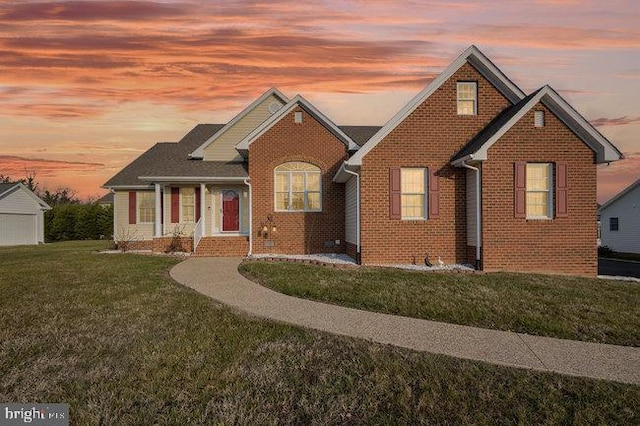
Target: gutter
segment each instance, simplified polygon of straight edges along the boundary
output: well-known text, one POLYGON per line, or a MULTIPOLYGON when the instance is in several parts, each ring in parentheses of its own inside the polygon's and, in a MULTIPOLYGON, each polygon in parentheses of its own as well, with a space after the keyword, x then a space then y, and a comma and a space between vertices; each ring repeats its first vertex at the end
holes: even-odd
POLYGON ((360 254, 361 250, 360 224, 360 175, 357 173, 349 170, 345 167, 343 170, 347 173, 356 177, 356 193, 357 191, 356 200, 357 204, 356 205, 356 221, 357 253, 360 254))
POLYGON ((249 249, 247 255, 247 256, 251 256, 252 254, 253 235, 252 218, 252 187, 249 181, 250 180, 248 177, 244 179, 244 184, 248 186, 249 188, 249 249))
POLYGON ((462 159, 458 165, 465 168, 472 170, 476 172, 476 264, 475 266, 476 270, 480 270, 481 264, 481 218, 480 187, 481 189, 480 180, 480 172, 479 168, 466 164, 465 159, 462 159))

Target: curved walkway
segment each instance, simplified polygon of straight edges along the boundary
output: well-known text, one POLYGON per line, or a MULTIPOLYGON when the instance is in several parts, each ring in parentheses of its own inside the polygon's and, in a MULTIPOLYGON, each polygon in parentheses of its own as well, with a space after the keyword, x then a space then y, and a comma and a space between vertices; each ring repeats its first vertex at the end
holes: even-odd
POLYGON ((296 298, 279 293, 247 280, 237 270, 241 258, 190 258, 172 268, 170 274, 173 279, 205 295, 250 314, 270 319, 324 331, 417 350, 497 364, 628 383, 640 384, 640 348, 601 344, 536 336, 518 333, 478 328, 424 320, 365 311, 296 298))

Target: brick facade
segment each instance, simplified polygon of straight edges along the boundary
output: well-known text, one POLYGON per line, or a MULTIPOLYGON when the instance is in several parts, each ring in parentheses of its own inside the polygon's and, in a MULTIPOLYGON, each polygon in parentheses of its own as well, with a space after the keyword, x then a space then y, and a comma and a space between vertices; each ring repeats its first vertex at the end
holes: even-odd
POLYGON ((214 237, 203 237, 197 247, 195 255, 200 256, 233 257, 246 256, 249 248, 248 236, 230 236, 226 237, 216 236, 214 237))
MULTIPOLYGON (((173 237, 161 237, 153 239, 153 252, 163 253, 168 251, 170 247, 173 242, 173 237)), ((193 252, 193 237, 179 237, 176 243, 180 244, 177 250, 175 249, 172 251, 193 252)))
POLYGON ((594 152, 547 109, 539 104, 530 111, 488 150, 488 159, 483 164, 482 198, 484 259, 482 268, 487 271, 506 270, 562 273, 595 276, 597 271, 596 178, 596 164, 594 152), (550 220, 530 220, 514 217, 514 165, 515 161, 555 163, 560 160, 568 163, 568 217, 556 217, 550 220), (534 110, 545 110, 545 126, 540 128, 533 127, 534 110))
POLYGON ((253 253, 295 254, 310 253, 344 252, 345 216, 344 184, 334 183, 332 179, 347 156, 347 147, 321 124, 303 109, 298 107, 282 118, 270 129, 252 143, 249 148, 249 173, 253 194, 252 206, 253 224, 253 253), (321 169, 322 212, 276 212, 274 204, 274 170, 278 165, 293 161, 307 162, 315 165, 321 169), (266 237, 259 234, 263 224, 267 224, 269 217, 273 218, 268 227, 276 226, 276 232, 270 232, 266 237), (294 123, 294 112, 302 112, 303 123, 294 123), (338 240, 340 244, 331 247, 326 246, 328 242, 338 240))
POLYGON ((439 255, 445 263, 471 262, 467 255, 466 226, 466 182, 465 169, 455 168, 450 165, 451 157, 503 110, 510 105, 509 101, 469 64, 465 64, 424 102, 363 158, 361 170, 361 257, 364 264, 421 262, 427 252, 434 261, 439 255), (440 192, 439 200, 440 210, 439 218, 415 221, 389 219, 389 167, 426 167, 435 169, 439 178, 440 192), (478 85, 478 114, 474 116, 458 116, 456 107, 456 81, 476 81, 478 85))

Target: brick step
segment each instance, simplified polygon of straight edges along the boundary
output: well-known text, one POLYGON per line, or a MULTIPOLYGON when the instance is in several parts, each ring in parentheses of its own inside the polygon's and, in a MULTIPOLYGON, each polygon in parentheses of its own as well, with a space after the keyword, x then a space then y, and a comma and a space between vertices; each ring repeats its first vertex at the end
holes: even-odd
POLYGON ((235 236, 231 237, 203 237, 200 242, 193 256, 201 257, 203 256, 212 257, 221 257, 242 256, 246 256, 249 248, 248 237, 244 236, 235 236))

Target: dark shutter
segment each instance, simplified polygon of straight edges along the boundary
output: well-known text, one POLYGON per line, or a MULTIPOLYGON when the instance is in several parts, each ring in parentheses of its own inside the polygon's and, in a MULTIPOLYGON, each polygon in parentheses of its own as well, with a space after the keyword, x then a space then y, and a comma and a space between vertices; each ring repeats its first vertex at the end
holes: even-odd
POLYGON ((519 218, 526 218, 526 162, 516 162, 515 165, 514 194, 514 217, 519 218))
POLYGON ((131 191, 130 193, 129 191, 129 224, 136 224, 137 214, 136 197, 136 193, 135 191, 131 191))
POLYGON ((556 213, 556 217, 568 217, 568 179, 567 162, 557 162, 556 165, 556 213))
POLYGON ((428 204, 429 212, 428 217, 429 219, 434 218, 439 218, 439 178, 436 174, 436 170, 430 168, 427 169, 429 174, 428 177, 428 204))
POLYGON ((401 219, 401 168, 389 168, 389 177, 390 181, 389 185, 390 195, 390 219, 401 219))
POLYGON ((196 211, 195 212, 195 216, 196 222, 200 220, 201 214, 201 189, 200 187, 196 187, 195 192, 195 198, 196 196, 195 203, 195 207, 196 211))
POLYGON ((172 187, 171 190, 171 223, 178 223, 179 221, 179 188, 177 187, 172 187))

